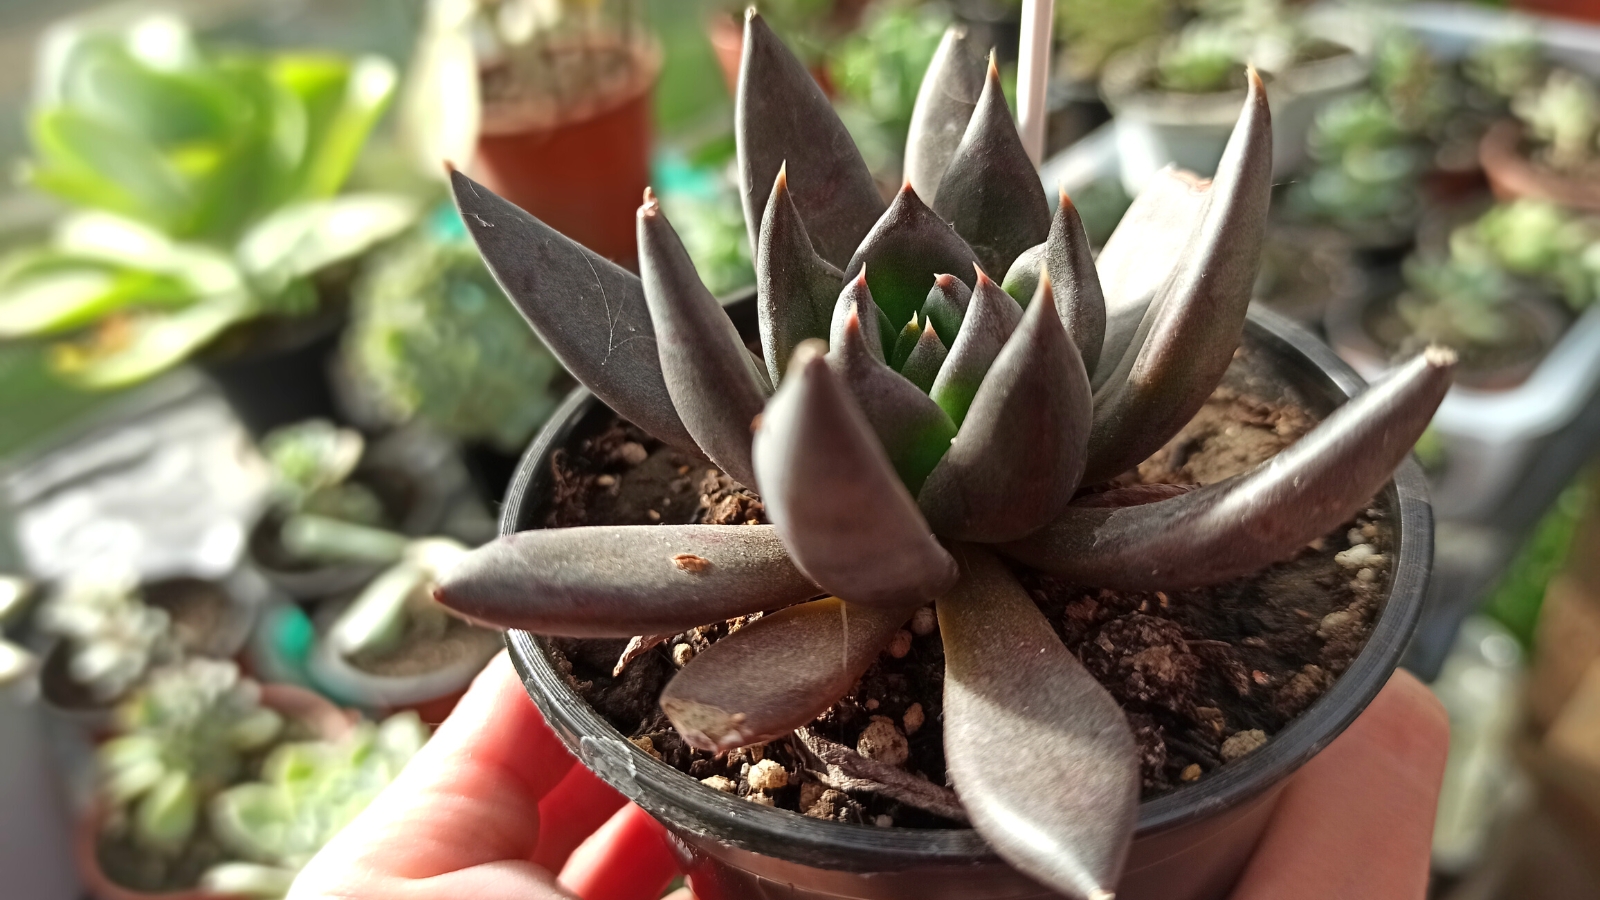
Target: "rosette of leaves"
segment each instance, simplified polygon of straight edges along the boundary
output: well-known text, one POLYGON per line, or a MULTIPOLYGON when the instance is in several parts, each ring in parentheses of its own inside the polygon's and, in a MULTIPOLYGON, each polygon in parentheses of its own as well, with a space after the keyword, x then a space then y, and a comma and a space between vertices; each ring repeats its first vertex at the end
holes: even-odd
POLYGON ((441 432, 467 440, 486 442, 507 453, 519 449, 555 405, 548 385, 561 372, 558 363, 517 318, 470 243, 417 234, 375 257, 357 288, 355 317, 345 338, 344 356, 361 382, 371 389, 381 408, 394 420, 421 420, 441 432))
POLYGON ((1528 130, 1530 136, 1542 146, 1542 158, 1550 167, 1566 172, 1580 172, 1590 166, 1600 150, 1596 140, 1600 130, 1600 95, 1588 76, 1566 69, 1556 69, 1550 73, 1542 85, 1522 91, 1513 99, 1512 110, 1528 130))
POLYGON ((1593 219, 1546 201, 1526 198, 1493 206, 1478 219, 1451 232, 1450 251, 1453 260, 1494 265, 1517 277, 1528 279, 1561 298, 1573 311, 1581 311, 1594 301, 1600 281, 1600 232, 1593 219))
POLYGON ((1272 189, 1270 113, 1256 77, 1214 181, 1163 176, 1137 199, 1095 264, 1072 203, 1052 208, 1019 140, 993 68, 959 45, 935 58, 909 144, 943 170, 931 209, 909 184, 885 205, 839 119, 802 65, 753 11, 747 18, 736 118, 746 220, 756 252, 761 356, 753 355, 691 267, 666 217, 648 197, 638 216, 640 278, 603 261, 459 173, 453 182, 463 217, 505 292, 566 367, 617 413, 669 444, 704 454, 760 496, 772 525, 597 526, 520 532, 474 551, 444 576, 438 599, 473 619, 549 634, 589 637, 671 633, 757 611, 770 611, 694 657, 662 692, 661 706, 690 745, 715 752, 774 739, 806 724, 846 693, 917 607, 935 601, 946 661, 943 730, 948 773, 973 825, 1013 866, 1070 897, 1106 897, 1117 882, 1136 822, 1140 776, 1125 715, 1061 642, 1002 557, 1092 587, 1151 591, 1218 583, 1290 556, 1370 502, 1421 433, 1451 381, 1449 353, 1427 352, 1333 413, 1300 442, 1252 472, 1192 491, 1109 490, 1075 501, 1081 487, 1103 486, 1166 443, 1210 397, 1240 343, 1272 189), (1031 772, 1055 772, 1062 790, 1037 791, 1031 772), (1024 307, 996 283, 995 272, 1028 299, 1024 307))
POLYGON ((219 792, 237 782, 244 773, 245 755, 265 749, 282 734, 284 723, 277 713, 260 705, 260 686, 242 677, 232 662, 195 658, 153 671, 145 683, 117 709, 117 735, 98 748, 99 794, 107 809, 106 835, 126 839, 149 854, 168 859, 182 857, 201 828, 204 805, 219 792))
POLYGON ((350 735, 336 741, 288 742, 274 748, 263 763, 259 780, 229 787, 213 798, 206 813, 211 833, 235 860, 210 868, 201 878, 201 887, 218 895, 269 898, 284 897, 300 869, 383 790, 429 738, 429 731, 414 711, 394 714, 381 723, 361 722, 350 735))
POLYGON ((389 530, 381 500, 369 486, 353 478, 365 448, 364 438, 357 432, 318 418, 275 429, 262 439, 261 450, 272 472, 272 502, 282 517, 278 539, 289 553, 306 561, 327 562, 355 561, 386 563, 399 559, 405 550, 407 538, 389 530))
POLYGON ((56 369, 82 387, 111 388, 139 381, 185 360, 232 325, 262 315, 303 316, 318 309, 317 276, 402 230, 415 216, 415 202, 397 194, 339 192, 396 87, 394 66, 378 57, 346 58, 327 54, 218 52, 200 46, 180 18, 154 13, 115 31, 71 23, 54 31, 45 44, 43 77, 28 124, 35 156, 24 168, 25 180, 71 206, 47 245, 25 248, 0 261, 0 340, 44 337, 58 340, 53 357, 56 369))
POLYGON ((67 578, 39 608, 36 621, 41 630, 65 640, 68 654, 67 673, 96 703, 108 703, 125 695, 153 666, 174 660, 180 651, 170 629, 170 617, 165 610, 144 603, 134 574, 108 573, 77 573, 67 578))

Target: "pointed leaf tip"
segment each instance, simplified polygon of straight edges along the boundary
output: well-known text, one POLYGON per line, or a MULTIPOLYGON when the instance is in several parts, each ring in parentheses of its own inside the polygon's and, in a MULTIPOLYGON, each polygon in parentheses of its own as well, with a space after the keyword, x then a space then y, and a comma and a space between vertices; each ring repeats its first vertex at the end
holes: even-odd
POLYGON ((922 79, 910 119, 905 156, 905 173, 920 196, 930 203, 936 202, 937 189, 966 130, 985 81, 982 48, 973 29, 961 24, 952 24, 946 31, 922 79))
POLYGON ((786 162, 776 178, 761 224, 755 261, 758 326, 768 379, 774 384, 779 383, 794 347, 803 339, 827 337, 835 302, 843 284, 843 273, 816 254, 808 231, 787 189, 786 162))
POLYGON ((798 567, 831 592, 854 603, 893 609, 930 599, 945 589, 955 577, 954 562, 934 538, 857 402, 825 362, 817 342, 799 347, 784 383, 767 407, 755 439, 755 468, 766 508, 798 567))
POLYGON ((889 317, 891 322, 903 323, 919 308, 932 286, 936 272, 963 272, 978 258, 964 240, 911 190, 902 190, 858 247, 845 270, 847 279, 864 274, 875 302, 889 317))

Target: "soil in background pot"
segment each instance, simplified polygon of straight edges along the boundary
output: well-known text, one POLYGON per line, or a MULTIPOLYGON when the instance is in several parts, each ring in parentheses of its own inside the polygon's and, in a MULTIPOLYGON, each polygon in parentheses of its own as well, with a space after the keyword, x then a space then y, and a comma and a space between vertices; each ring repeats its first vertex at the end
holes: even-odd
POLYGON ((400 643, 392 649, 382 652, 364 652, 345 658, 352 666, 371 675, 398 678, 422 675, 440 670, 468 659, 486 660, 504 642, 499 632, 473 626, 451 615, 441 629, 430 623, 410 622, 400 643))
MULTIPOLYGON (((1151 594, 1082 589, 1018 565, 1012 566, 1066 644, 1126 709, 1140 748, 1145 800, 1176 789, 1258 748, 1321 695, 1364 647, 1388 590, 1394 530, 1387 510, 1373 507, 1289 560, 1246 578, 1205 589, 1151 594)), ((612 676, 628 641, 555 639, 556 663, 576 690, 636 745, 692 776, 760 803, 839 821, 908 827, 950 827, 956 823, 898 801, 893 785, 835 791, 811 775, 796 737, 716 756, 687 747, 658 708, 658 694, 683 662, 757 615, 691 630, 634 655, 612 676), (749 772, 765 759, 785 769, 784 786, 754 793, 749 772)), ((549 526, 701 522, 733 525, 766 521, 760 501, 703 460, 660 445, 619 419, 604 434, 555 453, 549 526)), ((936 618, 930 606, 919 612, 850 693, 810 726, 813 735, 888 761, 939 786, 946 782, 941 725, 943 660, 936 618)), ((1305 411, 1223 386, 1180 434, 1124 482, 1209 484, 1275 455, 1316 423, 1305 411)), ((763 766, 762 781, 771 784, 771 766, 763 766)))

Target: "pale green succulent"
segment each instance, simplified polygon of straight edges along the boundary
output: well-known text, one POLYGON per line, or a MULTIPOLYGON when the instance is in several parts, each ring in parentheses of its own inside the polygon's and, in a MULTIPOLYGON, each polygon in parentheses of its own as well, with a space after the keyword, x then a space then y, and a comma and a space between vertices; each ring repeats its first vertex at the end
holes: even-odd
POLYGON ((201 879, 201 887, 221 895, 272 898, 284 896, 299 870, 336 834, 357 816, 392 780, 429 738, 429 731, 414 711, 395 714, 379 724, 363 722, 341 740, 284 743, 273 750, 263 764, 260 780, 233 786, 219 793, 208 806, 208 821, 212 835, 238 860, 212 867, 201 879))
POLYGON ((1550 73, 1542 87, 1525 90, 1514 98, 1512 109, 1524 123, 1532 136, 1544 145, 1547 163, 1558 169, 1568 170, 1580 167, 1591 161, 1597 153, 1596 135, 1600 130, 1600 96, 1587 76, 1566 69, 1558 69, 1550 73))
POLYGON ((108 703, 124 695, 153 666, 175 659, 180 651, 170 631, 170 617, 165 610, 145 604, 139 591, 137 577, 130 572, 83 572, 68 577, 38 610, 37 623, 41 630, 65 640, 68 649, 68 675, 98 703, 108 703))
POLYGON ((378 498, 366 485, 350 480, 362 457, 366 443, 360 433, 319 418, 275 429, 262 439, 261 450, 272 470, 272 492, 275 503, 286 511, 316 515, 362 525, 375 526, 382 523, 384 511, 378 498))

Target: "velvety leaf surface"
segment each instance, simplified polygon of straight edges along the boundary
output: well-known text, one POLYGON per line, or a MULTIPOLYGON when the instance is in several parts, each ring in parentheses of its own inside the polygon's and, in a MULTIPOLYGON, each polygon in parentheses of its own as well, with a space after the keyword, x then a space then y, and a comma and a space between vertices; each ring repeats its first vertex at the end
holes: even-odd
POLYGON ((615 412, 661 440, 683 449, 697 449, 671 401, 661 369, 652 322, 639 278, 568 239, 529 214, 459 172, 450 173, 457 207, 495 280, 563 366, 615 412))
POLYGON ((963 323, 930 392, 931 397, 959 425, 965 418, 983 379, 1023 316, 1022 307, 980 270, 963 323))
POLYGON ((653 196, 648 194, 637 214, 637 236, 642 284, 656 335, 660 364, 669 393, 685 427, 708 457, 742 485, 755 486, 750 460, 751 424, 766 403, 766 390, 754 372, 757 367, 726 312, 701 281, 683 245, 653 196))
POLYGON ((1050 281, 1046 277, 1023 318, 984 379, 949 451, 929 476, 918 496, 918 503, 936 533, 949 539, 988 542, 1014 540, 1052 521, 1068 506, 1082 473, 1092 406, 1087 374, 1056 309, 1050 281))
POLYGON ((1022 144, 1001 87, 998 71, 991 57, 983 90, 964 136, 941 181, 931 208, 966 240, 986 270, 1005 274, 1019 254, 1046 239, 1050 229, 1051 214, 1039 175, 1022 144))
POLYGON ((735 130, 745 218, 752 248, 759 246, 759 231, 774 180, 786 164, 793 199, 819 256, 835 265, 844 265, 885 209, 873 179, 852 138, 810 73, 753 10, 747 14, 735 111, 735 130))
POLYGON ((900 371, 905 378, 925 393, 930 390, 948 354, 946 349, 937 332, 931 325, 923 328, 900 371))
POLYGON ((895 609, 934 598, 955 578, 954 562, 934 538, 858 405, 822 357, 820 342, 808 342, 797 349, 784 382, 767 406, 755 437, 754 462, 765 508, 798 567, 829 592, 856 604, 895 609))
POLYGON ((671 680, 661 693, 660 706, 687 743, 699 749, 718 752, 779 738, 815 719, 850 690, 916 608, 877 609, 826 597, 761 617, 702 651, 671 680))
POLYGON ((923 304, 922 313, 925 325, 933 327, 946 347, 953 343, 959 333, 971 296, 971 289, 963 282, 951 274, 938 274, 923 304))
POLYGON ((846 324, 852 316, 857 317, 859 327, 865 339, 869 351, 880 361, 886 362, 893 349, 896 333, 881 309, 875 304, 864 271, 846 283, 835 304, 830 325, 829 346, 837 346, 843 341, 846 324))
POLYGON ((944 719, 947 772, 974 826, 1001 857, 1021 871, 1070 897, 1108 900, 1119 879, 1136 823, 1140 783, 1137 749, 1121 708, 1063 645, 1028 593, 988 550, 970 545, 956 546, 962 578, 936 605, 945 652, 944 719))
POLYGON ((896 340, 888 361, 890 366, 897 370, 902 369, 920 339, 923 330, 915 313, 911 319, 898 333, 896 340))
POLYGON ((502 537, 471 552, 445 574, 434 595, 438 601, 473 620, 546 634, 580 637, 629 637, 641 634, 672 633, 756 611, 782 607, 823 593, 794 566, 772 526, 661 525, 657 526, 606 526, 535 530, 502 537))
POLYGON ((902 483, 914 495, 948 448, 957 428, 946 414, 920 388, 875 357, 855 315, 847 321, 840 340, 827 353, 827 363, 854 397, 885 451, 902 483))
POLYGON ((1036 293, 1042 272, 1049 271, 1064 325, 1076 344, 1089 372, 1094 372, 1099 360, 1105 335, 1106 311, 1093 253, 1079 213, 1063 189, 1051 221, 1049 235, 1046 241, 1023 252, 1012 265, 1003 282, 1004 290, 1024 304, 1036 293))
POLYGON ((843 285, 842 272, 816 255, 808 233, 788 191, 786 170, 780 169, 762 220, 755 262, 758 323, 765 364, 771 383, 777 384, 795 346, 809 338, 828 339, 834 305, 843 285))
POLYGON ((1095 415, 1085 479, 1088 484, 1108 480, 1138 464, 1161 446, 1197 412, 1225 373, 1238 343, 1257 274, 1271 191, 1272 133, 1265 88, 1252 70, 1247 100, 1221 159, 1202 224, 1185 245, 1178 264, 1153 303, 1148 338, 1128 357, 1095 396, 1095 415))
POLYGON ((938 273, 953 273, 964 279, 978 257, 951 227, 920 200, 908 184, 902 190, 856 251, 845 271, 846 279, 853 278, 864 270, 875 301, 897 327, 903 324, 921 307, 938 273))
POLYGON ((1215 583, 1249 573, 1294 555, 1307 543, 1332 531, 1372 500, 1421 435, 1450 385, 1454 356, 1436 348, 1411 361, 1340 408, 1298 442, 1248 473, 1164 500, 1119 508, 1073 506, 1047 528, 999 549, 1019 561, 1088 586, 1118 590, 1174 590, 1215 583))
POLYGON ((964 24, 956 23, 948 28, 922 80, 912 113, 905 152, 904 171, 914 190, 932 204, 936 199, 937 189, 966 131, 985 82, 984 49, 974 33, 964 24))
POLYGON ((1157 292, 1173 272, 1189 239, 1199 228, 1211 194, 1211 182, 1168 166, 1157 173, 1128 209, 1096 259, 1106 310, 1105 334, 1100 359, 1093 373, 1092 386, 1098 391, 1132 348, 1142 345, 1141 322, 1145 322, 1148 333, 1147 313, 1157 292))

